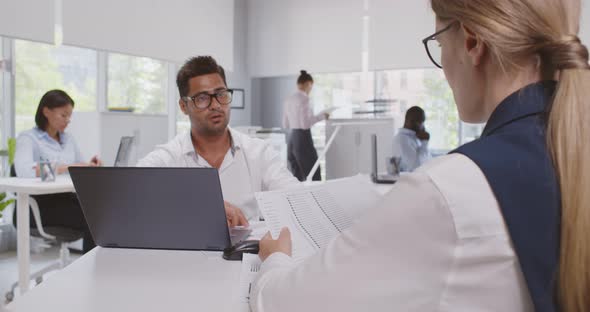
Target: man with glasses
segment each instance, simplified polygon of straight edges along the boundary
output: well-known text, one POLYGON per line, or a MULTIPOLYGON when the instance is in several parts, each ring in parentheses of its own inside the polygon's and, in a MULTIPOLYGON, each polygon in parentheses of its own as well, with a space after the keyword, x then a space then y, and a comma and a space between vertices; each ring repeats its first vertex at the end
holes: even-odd
POLYGON ((251 138, 228 127, 230 115, 230 107, 233 91, 227 88, 226 77, 223 69, 211 56, 200 56, 189 59, 177 73, 177 85, 180 93, 179 108, 190 118, 191 130, 180 134, 166 144, 159 146, 152 152, 138 162, 138 167, 210 167, 218 169, 225 203, 226 212, 230 226, 248 225, 247 220, 258 220, 259 212, 254 195, 255 192, 266 191, 299 185, 299 181, 288 171, 279 155, 270 145, 259 139, 251 138))

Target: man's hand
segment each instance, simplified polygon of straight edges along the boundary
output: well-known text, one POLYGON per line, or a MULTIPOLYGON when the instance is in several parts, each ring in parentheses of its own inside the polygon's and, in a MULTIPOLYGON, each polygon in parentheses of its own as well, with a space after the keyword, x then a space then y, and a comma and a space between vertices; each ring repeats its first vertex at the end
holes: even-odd
POLYGON ((430 138, 430 134, 427 131, 423 130, 422 131, 418 131, 416 134, 418 138, 418 139, 423 140, 427 140, 427 142, 430 138))
POLYGON ((242 226, 248 226, 249 224, 246 218, 241 210, 233 205, 226 201, 224 201, 224 205, 228 224, 229 227, 242 226))
POLYGON ((281 231, 279 237, 275 240, 273 239, 269 231, 260 241, 259 246, 259 256, 262 261, 266 260, 270 255, 276 252, 280 252, 284 253, 289 256, 293 255, 292 254, 292 245, 291 236, 290 232, 288 228, 284 227, 281 231))
POLYGON ((102 161, 98 158, 99 157, 95 155, 90 161, 89 164, 91 166, 102 166, 102 161))

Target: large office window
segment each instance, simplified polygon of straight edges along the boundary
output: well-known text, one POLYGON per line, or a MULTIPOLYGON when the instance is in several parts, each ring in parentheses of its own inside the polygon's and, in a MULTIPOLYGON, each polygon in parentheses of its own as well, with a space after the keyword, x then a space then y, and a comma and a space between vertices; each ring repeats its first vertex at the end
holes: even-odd
POLYGON ((425 125, 431 136, 429 147, 435 153, 442 153, 447 152, 463 144, 478 138, 484 125, 472 125, 461 122, 459 118, 452 91, 442 71, 438 69, 406 69, 404 70, 391 70, 379 71, 375 72, 376 89, 375 96, 379 99, 388 99, 392 100, 390 108, 391 116, 395 119, 395 127, 403 127, 406 110, 413 106, 420 106, 425 110, 427 119, 425 125))
MULTIPOLYGON (((479 137, 484 125, 473 125, 462 123, 459 119, 452 92, 441 70, 437 69, 405 69, 403 70, 388 70, 371 72, 366 80, 367 88, 363 95, 361 73, 318 74, 314 76, 314 89, 311 96, 315 111, 319 111, 327 107, 338 106, 344 107, 334 112, 334 118, 366 117, 377 116, 394 118, 395 128, 403 127, 406 110, 413 106, 420 106, 425 110, 427 117, 426 126, 431 135, 430 148, 436 153, 446 152, 479 137), (382 100, 380 104, 367 104, 366 100, 382 100)), ((325 138, 323 124, 319 124, 311 129, 317 146, 323 146, 325 138)))
POLYGON ((16 104, 15 119, 15 130, 17 134, 22 131, 31 128, 35 125, 34 116, 41 97, 46 92, 53 89, 61 89, 68 93, 75 102, 75 111, 96 111, 97 79, 97 51, 67 46, 58 46, 21 40, 14 40, 16 68, 15 85, 15 100, 16 104))
POLYGON ((403 127, 406 110, 413 106, 420 106, 425 110, 427 119, 425 125, 431 135, 430 148, 434 150, 451 150, 459 145, 459 120, 452 93, 442 71, 431 69, 414 69, 410 70, 394 70, 380 71, 376 73, 377 90, 376 95, 378 99, 389 99, 393 101, 390 108, 391 114, 395 121, 395 126, 399 128, 403 127))
POLYGON ((108 108, 115 108, 130 109, 137 113, 156 114, 167 114, 167 109, 166 101, 168 84, 167 63, 149 58, 110 53, 108 56, 108 108))
POLYGON ((187 131, 191 129, 191 126, 189 117, 183 113, 178 105, 176 107, 176 133, 182 133, 187 131))

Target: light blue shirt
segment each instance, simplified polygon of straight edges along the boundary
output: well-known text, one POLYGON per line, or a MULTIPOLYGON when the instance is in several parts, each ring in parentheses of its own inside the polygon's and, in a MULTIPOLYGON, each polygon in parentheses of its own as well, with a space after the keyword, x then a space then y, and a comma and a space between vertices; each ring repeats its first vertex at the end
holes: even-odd
POLYGON ((394 138, 393 145, 393 156, 401 157, 400 167, 401 171, 413 171, 431 158, 428 147, 428 140, 420 140, 417 136, 415 131, 402 127, 394 138))
POLYGON ((60 133, 60 143, 47 134, 46 132, 36 127, 33 129, 21 132, 17 139, 15 159, 14 163, 17 176, 25 178, 32 178, 36 176, 35 167, 40 160, 47 160, 52 162, 56 162, 61 165, 67 165, 82 162, 82 157, 78 147, 73 137, 67 133, 60 133))

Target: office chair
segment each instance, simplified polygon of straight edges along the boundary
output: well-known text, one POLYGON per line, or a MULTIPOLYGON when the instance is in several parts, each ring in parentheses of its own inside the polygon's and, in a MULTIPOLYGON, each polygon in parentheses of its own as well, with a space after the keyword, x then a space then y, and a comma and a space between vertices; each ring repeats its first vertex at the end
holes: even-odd
MULTIPOLYGON (((36 228, 31 230, 31 236, 42 238, 51 244, 60 244, 60 257, 50 265, 30 275, 30 279, 34 279, 37 285, 43 281, 43 275, 53 270, 62 269, 71 263, 70 254, 67 244, 83 238, 84 234, 83 232, 66 227, 56 226, 51 226, 43 227, 39 207, 35 197, 30 195, 29 200, 31 212, 36 224, 36 228)), ((11 302, 14 298, 14 292, 19 282, 14 282, 11 287, 10 291, 6 293, 5 298, 7 303, 11 302)), ((16 172, 13 164, 10 169, 10 177, 16 177, 16 172)), ((16 228, 15 218, 13 216, 13 224, 16 228)), ((14 215, 16 211, 12 210, 14 215)), ((16 210, 16 202, 14 206, 16 210)))

